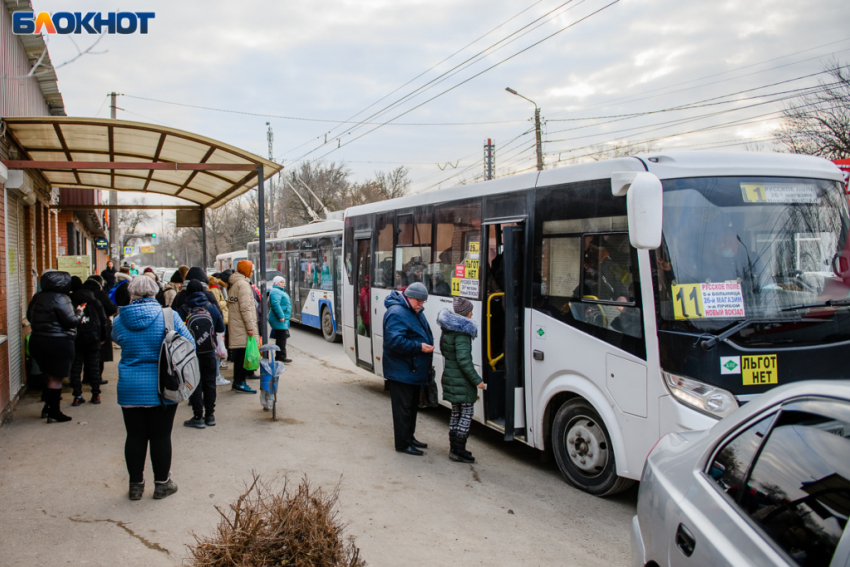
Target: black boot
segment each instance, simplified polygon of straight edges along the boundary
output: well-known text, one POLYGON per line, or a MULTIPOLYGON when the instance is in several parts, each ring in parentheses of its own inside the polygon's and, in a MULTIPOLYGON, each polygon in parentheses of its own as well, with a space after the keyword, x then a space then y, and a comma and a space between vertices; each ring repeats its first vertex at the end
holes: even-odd
POLYGON ((60 405, 61 389, 47 389, 45 395, 47 402, 48 408, 47 423, 72 421, 71 417, 64 414, 60 411, 60 405))
POLYGON ((450 460, 466 463, 474 463, 475 461, 471 454, 465 450, 466 438, 461 436, 456 432, 450 431, 450 447, 451 447, 449 455, 450 460))
POLYGON ((41 418, 44 419, 48 417, 49 410, 49 406, 47 402, 47 389, 46 384, 42 390, 41 398, 40 399, 44 404, 43 408, 41 412, 41 418))

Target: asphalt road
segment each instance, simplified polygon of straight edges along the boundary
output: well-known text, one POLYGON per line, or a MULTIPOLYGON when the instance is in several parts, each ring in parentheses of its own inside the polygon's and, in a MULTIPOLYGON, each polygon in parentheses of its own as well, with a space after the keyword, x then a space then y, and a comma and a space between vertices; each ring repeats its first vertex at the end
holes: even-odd
POLYGON ((315 485, 330 489, 340 485, 339 514, 369 565, 627 565, 629 560, 629 529, 636 502, 635 489, 609 499, 591 497, 567 485, 554 465, 523 444, 502 442, 500 435, 475 423, 468 447, 479 461, 472 466, 448 460, 447 410, 440 408, 420 414, 416 437, 430 445, 425 457, 406 456, 393 451, 389 397, 380 379, 351 365, 340 344, 327 344, 316 330, 295 328, 290 341, 292 363, 282 379, 278 421, 273 423, 255 396, 233 393, 226 387, 218 388, 217 426, 200 431, 181 426, 192 415, 188 407, 179 408, 173 436, 174 452, 172 475, 180 491, 164 501, 153 501, 151 481, 141 502, 127 500, 127 476, 123 457, 124 427, 114 393, 118 363, 108 363, 103 405, 66 408, 73 422, 47 425, 38 416, 41 407, 35 394, 21 401, 13 420, 0 430, 0 490, 3 512, 0 516, 0 565, 180 565, 195 534, 207 535, 220 521, 215 506, 226 509, 255 471, 267 479, 287 477, 293 483, 305 476, 315 485))

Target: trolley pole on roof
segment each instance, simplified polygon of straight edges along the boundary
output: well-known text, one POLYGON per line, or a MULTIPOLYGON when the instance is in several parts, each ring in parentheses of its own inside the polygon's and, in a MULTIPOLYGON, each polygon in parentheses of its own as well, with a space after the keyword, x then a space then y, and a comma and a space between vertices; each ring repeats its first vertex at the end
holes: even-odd
POLYGON ((265 210, 263 166, 258 164, 257 169, 258 184, 257 187, 258 192, 259 242, 259 276, 254 279, 258 282, 261 298, 261 321, 258 321, 258 325, 263 344, 267 343, 267 318, 265 297, 266 293, 266 284, 265 280, 266 270, 266 259, 265 254, 266 248, 265 225, 264 214, 265 210))

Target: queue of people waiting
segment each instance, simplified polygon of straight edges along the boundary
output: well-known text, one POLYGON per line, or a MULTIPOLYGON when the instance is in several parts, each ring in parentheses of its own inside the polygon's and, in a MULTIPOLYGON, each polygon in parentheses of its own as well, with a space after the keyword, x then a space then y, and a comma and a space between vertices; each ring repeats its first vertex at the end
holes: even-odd
MULTIPOLYGON (((149 446, 154 476, 154 498, 164 498, 178 490, 170 476, 171 432, 178 405, 161 396, 159 356, 168 326, 194 344, 201 380, 189 398, 192 415, 183 425, 199 429, 215 426, 216 386, 230 384, 219 372, 230 361, 234 366, 233 392, 256 395, 256 390, 247 385, 247 379, 259 378, 243 368, 249 336, 260 342, 261 293, 250 281, 254 265, 245 259, 237 264, 237 271, 228 270, 208 276, 203 268, 180 266, 166 284, 160 283, 152 267, 134 275, 129 265, 116 270, 111 261, 100 275, 90 276, 86 281, 62 271, 46 270, 39 279, 37 291, 28 306, 27 314, 32 330, 27 346, 36 374, 45 375, 42 416, 49 424, 72 421, 59 407, 64 379, 70 379, 74 407, 86 403, 81 384, 90 384, 92 404, 101 404, 101 387, 109 382, 103 379, 104 362, 113 361, 113 340, 121 351, 118 370, 117 397, 126 427, 125 457, 130 479, 129 498, 137 501, 144 494, 144 467, 149 446), (172 317, 171 325, 166 325, 166 317, 172 317)), ((278 347, 277 360, 291 362, 286 353, 291 305, 282 276, 274 279, 269 296, 269 319, 278 347)))

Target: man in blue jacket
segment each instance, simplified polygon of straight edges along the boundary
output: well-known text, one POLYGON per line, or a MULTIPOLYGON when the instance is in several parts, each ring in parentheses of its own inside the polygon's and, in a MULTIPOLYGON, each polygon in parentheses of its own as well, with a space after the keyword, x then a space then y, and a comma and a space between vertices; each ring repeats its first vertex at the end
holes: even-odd
POLYGON ((422 309, 428 297, 427 288, 419 281, 408 286, 402 294, 394 290, 385 300, 386 310, 383 321, 383 377, 389 381, 391 397, 396 451, 412 455, 424 455, 420 449, 427 448, 427 444, 419 442, 414 436, 421 386, 427 385, 432 366, 434 339, 422 309))

